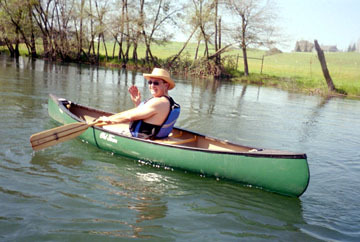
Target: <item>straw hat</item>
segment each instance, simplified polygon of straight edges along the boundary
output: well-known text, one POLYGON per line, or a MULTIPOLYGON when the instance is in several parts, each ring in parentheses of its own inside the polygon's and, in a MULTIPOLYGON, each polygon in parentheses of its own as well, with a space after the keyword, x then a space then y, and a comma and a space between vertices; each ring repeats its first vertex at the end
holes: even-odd
POLYGON ((143 75, 145 79, 150 80, 150 78, 157 78, 161 79, 165 81, 169 84, 169 90, 173 89, 175 87, 175 83, 171 78, 169 72, 164 69, 158 68, 154 68, 151 74, 143 74, 143 75))

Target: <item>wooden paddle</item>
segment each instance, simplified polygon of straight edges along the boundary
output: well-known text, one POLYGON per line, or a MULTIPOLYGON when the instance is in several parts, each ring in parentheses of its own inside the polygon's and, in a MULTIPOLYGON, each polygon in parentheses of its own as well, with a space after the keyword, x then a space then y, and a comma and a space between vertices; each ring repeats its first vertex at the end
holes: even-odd
POLYGON ((88 128, 97 124, 106 124, 99 121, 94 121, 90 123, 83 123, 81 122, 68 124, 48 130, 43 131, 32 135, 30 138, 31 145, 33 150, 37 151, 53 145, 75 138, 85 132, 88 128))

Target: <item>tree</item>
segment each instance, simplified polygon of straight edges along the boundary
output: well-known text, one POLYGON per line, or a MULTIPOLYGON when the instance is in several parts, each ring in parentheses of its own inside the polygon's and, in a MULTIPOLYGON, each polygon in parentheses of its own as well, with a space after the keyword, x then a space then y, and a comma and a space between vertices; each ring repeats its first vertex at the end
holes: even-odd
POLYGON ((249 76, 249 68, 248 63, 247 50, 250 46, 257 47, 265 46, 270 47, 275 44, 275 41, 277 37, 275 25, 276 16, 275 5, 271 0, 266 1, 264 5, 260 4, 264 1, 258 0, 226 0, 228 9, 234 14, 234 18, 237 22, 234 23, 235 27, 235 33, 232 37, 239 45, 243 52, 244 70, 244 75, 249 76), (241 21, 237 21, 238 18, 241 21), (235 23, 240 23, 239 25, 235 23))
MULTIPOLYGON (((187 7, 187 21, 186 25, 190 26, 192 30, 190 37, 194 35, 197 41, 197 46, 195 51, 194 62, 190 69, 197 73, 202 73, 202 75, 211 75, 215 77, 223 76, 225 70, 222 65, 221 60, 221 54, 229 47, 221 48, 221 12, 223 4, 223 1, 215 0, 192 0, 187 7), (199 56, 199 48, 202 41, 205 47, 203 57, 199 56), (214 47, 215 53, 210 53, 212 45, 214 47)), ((184 46, 176 56, 176 59, 186 46, 184 46)), ((170 61, 173 62, 174 58, 170 61)), ((188 39, 185 44, 189 41, 188 39)))
POLYGON ((80 23, 78 37, 77 36, 78 42, 78 57, 76 58, 80 59, 81 58, 81 54, 83 51, 83 39, 84 35, 83 30, 84 10, 85 0, 81 0, 80 7, 80 23))
POLYGON ((19 47, 19 35, 15 28, 11 23, 11 21, 7 12, 4 7, 4 3, 0 2, 0 37, 3 43, 5 43, 10 53, 11 57, 19 57, 19 54, 20 56, 18 45, 19 47), (14 46, 15 43, 15 48, 14 46))
MULTIPOLYGON (((200 39, 204 41, 205 47, 204 56, 209 57, 209 45, 211 40, 210 38, 213 33, 212 31, 211 33, 212 28, 210 28, 211 23, 213 23, 214 13, 213 11, 215 6, 212 1, 208 0, 193 0, 193 4, 195 11, 195 12, 193 16, 193 21, 195 25, 199 26, 200 32, 198 37, 199 41, 198 42, 198 47, 200 43, 200 39)), ((216 14, 217 16, 217 11, 216 14)))
POLYGON ((141 23, 143 39, 146 47, 145 58, 149 62, 149 57, 154 64, 156 64, 156 61, 151 51, 151 46, 152 42, 161 43, 167 42, 172 38, 172 34, 167 31, 166 32, 166 28, 161 28, 167 24, 176 23, 176 13, 183 9, 182 5, 177 4, 172 4, 170 0, 151 0, 153 1, 148 1, 146 5, 145 4, 146 9, 140 12, 141 19, 140 23, 141 23))
POLYGON ((52 0, 47 0, 47 2, 39 0, 33 5, 33 16, 38 28, 41 32, 41 38, 43 43, 44 55, 46 58, 55 56, 54 55, 54 51, 52 37, 53 21, 51 21, 52 17, 51 10, 50 12, 50 7, 52 0))
POLYGON ((18 49, 18 44, 21 38, 22 42, 24 42, 28 50, 29 54, 33 57, 37 57, 35 42, 35 38, 33 22, 32 15, 32 9, 33 3, 29 0, 25 2, 18 0, 12 0, 8 1, 0 1, 0 7, 3 12, 3 24, 8 25, 2 28, 7 32, 5 41, 8 43, 16 42, 16 46, 14 52, 12 52, 12 46, 8 45, 10 52, 16 56, 19 56, 18 49), (13 35, 15 31, 15 40, 9 40, 9 36, 13 35))
POLYGON ((120 38, 119 45, 118 60, 122 59, 121 58, 125 59, 125 56, 123 50, 123 44, 125 32, 125 24, 128 20, 127 2, 127 0, 122 0, 121 9, 120 27, 120 38))
MULTIPOLYGON (((217 52, 221 47, 221 15, 219 18, 218 16, 219 0, 214 0, 213 4, 215 5, 215 9, 214 26, 215 31, 214 34, 214 40, 215 52, 217 52)), ((215 61, 217 65, 220 65, 221 61, 221 56, 219 55, 217 55, 215 61)))
POLYGON ((172 68, 171 67, 172 65, 175 61, 181 54, 184 50, 194 34, 197 30, 198 26, 195 26, 194 30, 192 32, 185 43, 184 44, 183 46, 177 54, 173 57, 171 59, 168 63, 168 67, 172 68))
POLYGON ((108 9, 108 2, 106 1, 99 1, 95 0, 96 14, 97 12, 96 19, 97 21, 96 32, 98 35, 97 57, 97 61, 99 61, 100 50, 101 40, 103 41, 103 45, 105 50, 106 60, 108 59, 108 54, 105 39, 105 32, 107 28, 107 25, 105 17, 107 15, 108 9))
POLYGON ((44 55, 52 59, 59 58, 64 61, 69 61, 74 59, 77 55, 78 50, 76 47, 76 38, 72 23, 75 15, 75 0, 55 0, 57 1, 49 0, 33 0, 33 17, 36 23, 37 28, 41 30, 44 49, 44 55))

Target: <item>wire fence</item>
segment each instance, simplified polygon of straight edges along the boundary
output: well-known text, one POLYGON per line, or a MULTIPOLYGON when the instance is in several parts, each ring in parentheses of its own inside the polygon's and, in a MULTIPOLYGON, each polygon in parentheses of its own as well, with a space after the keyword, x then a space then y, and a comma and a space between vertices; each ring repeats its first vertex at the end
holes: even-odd
MULTIPOLYGON (((261 60, 261 66, 260 73, 261 75, 263 70, 264 58, 266 56, 262 55, 262 58, 252 57, 247 57, 247 59, 250 59, 261 60)), ((238 69, 239 58, 243 58, 243 56, 241 56, 238 54, 237 53, 236 60, 236 69, 238 69)))

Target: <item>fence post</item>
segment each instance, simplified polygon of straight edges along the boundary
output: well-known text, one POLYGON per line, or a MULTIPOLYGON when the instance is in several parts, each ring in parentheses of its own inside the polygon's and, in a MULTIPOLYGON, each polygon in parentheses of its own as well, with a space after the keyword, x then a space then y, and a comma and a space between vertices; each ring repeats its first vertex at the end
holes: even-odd
POLYGON ((317 41, 318 40, 314 40, 315 48, 317 52, 318 56, 318 58, 320 62, 322 68, 323 74, 328 86, 328 89, 331 91, 336 91, 336 89, 333 82, 327 67, 327 62, 326 64, 325 56, 323 51, 319 45, 317 41))
POLYGON ((260 74, 262 74, 263 69, 264 55, 262 57, 261 70, 260 74))

